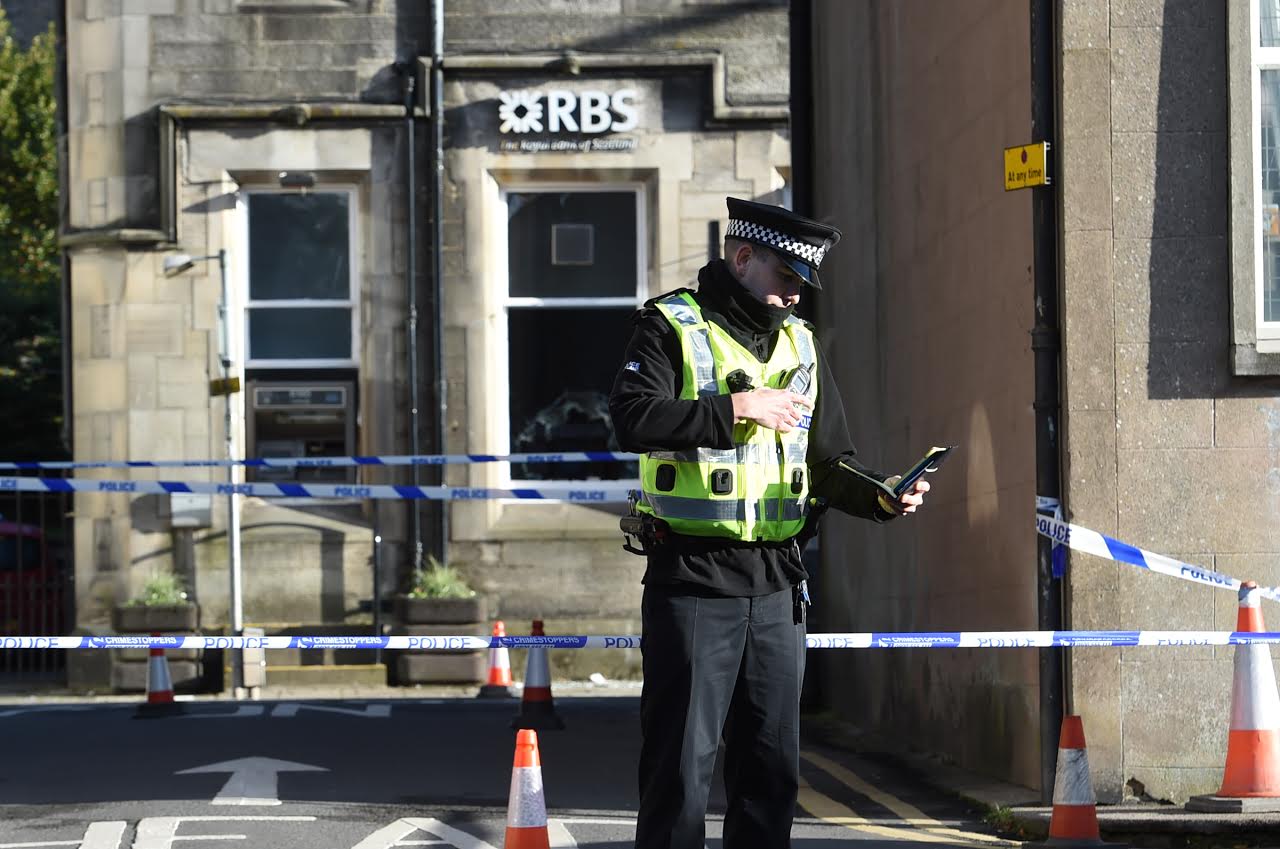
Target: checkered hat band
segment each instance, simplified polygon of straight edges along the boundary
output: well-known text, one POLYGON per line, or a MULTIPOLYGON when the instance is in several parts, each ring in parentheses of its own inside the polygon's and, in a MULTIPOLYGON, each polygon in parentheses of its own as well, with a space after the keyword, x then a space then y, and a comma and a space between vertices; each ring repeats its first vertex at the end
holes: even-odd
POLYGON ((731 219, 725 236, 758 242, 785 251, 815 267, 819 266, 826 252, 826 246, 815 246, 805 242, 796 240, 785 234, 768 227, 753 222, 731 219))

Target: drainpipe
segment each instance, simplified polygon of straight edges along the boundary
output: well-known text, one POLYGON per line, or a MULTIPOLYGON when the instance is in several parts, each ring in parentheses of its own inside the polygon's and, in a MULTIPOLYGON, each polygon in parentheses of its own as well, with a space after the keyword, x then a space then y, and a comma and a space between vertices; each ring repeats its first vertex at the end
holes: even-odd
MULTIPOLYGON (((406 287, 407 315, 406 322, 410 428, 410 453, 415 456, 420 455, 419 424, 419 402, 416 264, 417 242, 416 154, 415 128, 416 76, 413 60, 400 59, 394 66, 403 79, 405 118, 405 186, 407 213, 406 220, 406 287)), ((421 510, 417 500, 409 500, 414 572, 421 570, 423 563, 423 549, 421 523, 421 510)), ((419 466, 414 463, 411 467, 411 482, 414 487, 420 485, 419 466)))
MULTIPOLYGON (((444 358, 443 256, 443 216, 444 162, 443 143, 444 123, 443 100, 444 68, 444 0, 432 0, 432 20, 431 107, 430 112, 433 172, 432 193, 433 215, 432 240, 434 321, 432 327, 432 337, 437 383, 436 447, 438 452, 445 453, 447 417, 447 379, 444 358)), ((450 530, 448 504, 442 501, 436 504, 437 530, 435 552, 441 563, 446 563, 450 530)), ((439 465, 439 484, 445 483, 445 465, 439 465)))
MULTIPOLYGON (((1031 37, 1031 140, 1050 142, 1050 158, 1046 164, 1051 186, 1032 189, 1034 302, 1036 320, 1031 334, 1034 359, 1035 391, 1036 473, 1037 495, 1057 499, 1061 498, 1061 436, 1058 247, 1059 226, 1056 163, 1060 146, 1057 132, 1056 73, 1057 34, 1055 0, 1033 0, 1030 7, 1031 37)), ((1057 647, 1039 649, 1040 711, 1040 796, 1046 804, 1052 800, 1058 739, 1064 708, 1064 649, 1057 647)), ((1049 540, 1037 534, 1037 614, 1039 630, 1061 630, 1063 626, 1062 582, 1052 575, 1052 548, 1049 540)))
POLYGON ((813 89, 811 64, 813 47, 812 38, 812 0, 791 0, 789 17, 790 53, 789 77, 790 81, 789 114, 791 165, 791 192, 792 210, 809 218, 813 215, 813 178, 812 155, 813 122, 812 107, 813 89))
MULTIPOLYGON (((58 3, 56 18, 56 137, 60 191, 58 203, 60 228, 65 228, 70 219, 68 214, 70 193, 68 153, 67 26, 67 0, 58 3)), ((68 457, 74 457, 73 432, 72 354, 71 347, 72 332, 71 289, 71 263, 65 246, 60 252, 61 294, 60 314, 63 423, 60 436, 68 457)))

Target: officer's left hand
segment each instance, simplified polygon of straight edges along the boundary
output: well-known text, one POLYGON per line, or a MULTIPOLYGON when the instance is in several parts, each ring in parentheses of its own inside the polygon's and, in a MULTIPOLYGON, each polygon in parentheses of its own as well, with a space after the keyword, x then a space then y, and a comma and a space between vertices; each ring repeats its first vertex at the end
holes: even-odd
POLYGON ((912 490, 905 493, 900 497, 901 512, 906 513, 911 513, 916 511, 918 507, 923 505, 924 499, 924 493, 928 492, 930 488, 930 484, 926 481, 922 479, 916 481, 912 490))
MULTIPOLYGON (((923 479, 918 479, 912 489, 902 494, 898 502, 892 504, 893 512, 899 514, 914 513, 924 500, 924 494, 930 490, 930 484, 923 479)), ((895 476, 884 481, 892 486, 901 476, 895 476)))

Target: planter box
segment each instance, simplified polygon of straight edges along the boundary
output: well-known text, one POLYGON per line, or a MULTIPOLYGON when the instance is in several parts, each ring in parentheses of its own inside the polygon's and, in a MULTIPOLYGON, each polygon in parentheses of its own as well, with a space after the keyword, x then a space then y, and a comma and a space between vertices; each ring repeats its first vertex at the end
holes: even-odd
POLYGON ((396 660, 397 680, 402 684, 475 684, 487 680, 487 653, 478 651, 443 654, 437 653, 402 653, 396 660))
MULTIPOLYGON (((111 668, 111 686, 114 691, 122 693, 145 693, 147 684, 148 663, 114 662, 111 668)), ((168 666, 172 684, 176 690, 190 691, 199 688, 202 683, 202 670, 200 664, 194 661, 169 661, 168 666)))
MULTIPOLYGON (((192 604, 175 605, 152 605, 115 606, 112 612, 113 630, 118 634, 192 634, 197 630, 199 618, 199 606, 192 604)), ((145 692, 149 659, 148 649, 112 649, 110 675, 112 689, 117 692, 145 692)), ((175 689, 189 691, 200 689, 202 682, 203 651, 198 649, 174 649, 165 652, 171 678, 175 689)))
POLYGON ((471 633, 477 623, 486 623, 488 618, 488 605, 486 597, 479 595, 469 598, 430 598, 418 599, 398 594, 394 599, 394 611, 396 620, 401 624, 409 625, 424 624, 446 624, 469 625, 473 627, 462 633, 471 633))
MULTIPOLYGON (((486 597, 478 595, 470 598, 458 599, 438 598, 416 599, 403 595, 394 597, 394 611, 397 622, 392 633, 413 636, 485 635, 490 632, 492 625, 488 620, 490 606, 486 597)), ((446 683, 481 683, 487 679, 487 651, 483 650, 426 651, 395 651, 395 682, 402 685, 446 683)))
POLYGON ((116 606, 113 610, 112 621, 114 630, 118 633, 191 633, 198 627, 199 606, 190 604, 168 606, 116 606))

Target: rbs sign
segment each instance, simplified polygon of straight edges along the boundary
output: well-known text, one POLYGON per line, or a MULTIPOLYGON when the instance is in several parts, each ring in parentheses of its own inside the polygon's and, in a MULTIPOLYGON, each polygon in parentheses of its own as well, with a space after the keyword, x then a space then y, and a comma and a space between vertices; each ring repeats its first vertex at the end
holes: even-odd
POLYGON ((634 129, 638 122, 638 112, 635 102, 639 94, 633 89, 621 89, 611 95, 602 91, 591 90, 578 93, 566 90, 555 89, 544 92, 533 90, 499 92, 499 105, 500 133, 522 134, 533 132, 599 134, 609 132, 624 132, 634 129))

